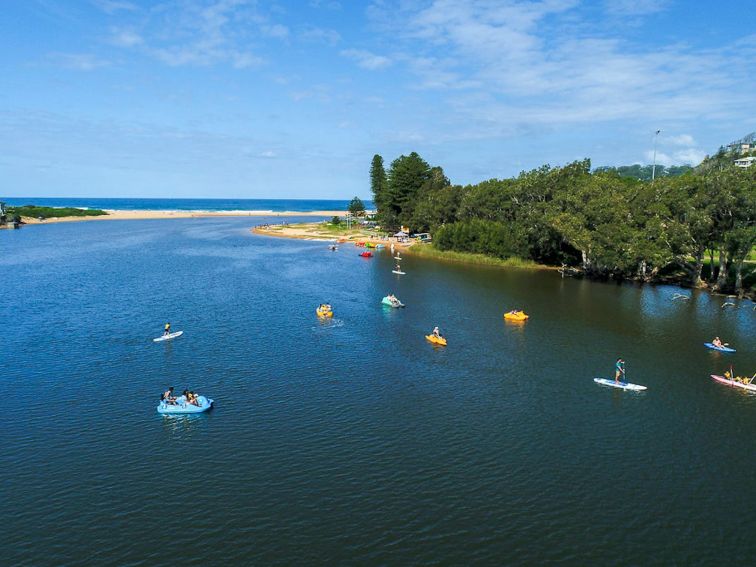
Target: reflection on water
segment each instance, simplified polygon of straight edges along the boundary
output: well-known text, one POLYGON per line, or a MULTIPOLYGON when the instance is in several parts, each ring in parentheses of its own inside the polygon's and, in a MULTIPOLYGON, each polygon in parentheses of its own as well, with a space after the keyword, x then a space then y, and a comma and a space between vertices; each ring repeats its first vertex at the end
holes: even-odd
POLYGON ((206 412, 195 414, 171 415, 159 415, 163 431, 172 441, 185 440, 191 440, 198 430, 206 428, 211 415, 216 409, 212 408, 206 412))

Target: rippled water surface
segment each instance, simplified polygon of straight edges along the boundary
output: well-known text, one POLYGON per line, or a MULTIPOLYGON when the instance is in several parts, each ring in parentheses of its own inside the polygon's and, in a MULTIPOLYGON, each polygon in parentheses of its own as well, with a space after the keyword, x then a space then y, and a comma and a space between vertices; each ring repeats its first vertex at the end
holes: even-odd
POLYGON ((657 564, 756 565, 756 397, 715 383, 708 376, 733 363, 740 374, 756 372, 756 312, 745 302, 721 309, 722 299, 671 287, 635 287, 561 279, 553 273, 475 268, 405 257, 405 276, 394 276, 387 252, 365 261, 352 246, 330 253, 324 244, 250 235, 248 219, 187 219, 57 224, 0 232, 0 351, 3 410, 0 416, 0 505, 3 564, 284 564, 657 564), (167 385, 198 390, 217 401, 209 415, 167 418, 156 414, 157 396, 167 385), (591 378, 610 375, 615 357, 626 358, 629 380, 649 386, 640 394, 598 387, 591 378), (716 333, 739 350, 725 356, 702 347, 716 333), (533 316, 525 325, 504 323, 502 312, 520 306, 533 316), (166 320, 185 335, 172 343, 153 344, 166 320), (448 335, 448 348, 434 348, 423 338, 436 324, 448 335), (334 304, 335 320, 319 324, 313 310, 323 300, 334 304), (381 307, 380 298, 391 290, 408 306, 401 311, 381 307), (691 296, 689 301, 671 299, 677 292, 691 296))

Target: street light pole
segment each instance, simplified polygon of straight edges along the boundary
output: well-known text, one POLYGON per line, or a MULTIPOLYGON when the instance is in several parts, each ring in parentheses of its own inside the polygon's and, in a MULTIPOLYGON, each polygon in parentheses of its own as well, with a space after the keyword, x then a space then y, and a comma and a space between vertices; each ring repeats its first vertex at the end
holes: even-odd
POLYGON ((652 183, 654 182, 655 178, 656 159, 657 147, 657 142, 658 136, 661 131, 662 130, 658 130, 655 132, 654 143, 653 157, 652 176, 652 183))

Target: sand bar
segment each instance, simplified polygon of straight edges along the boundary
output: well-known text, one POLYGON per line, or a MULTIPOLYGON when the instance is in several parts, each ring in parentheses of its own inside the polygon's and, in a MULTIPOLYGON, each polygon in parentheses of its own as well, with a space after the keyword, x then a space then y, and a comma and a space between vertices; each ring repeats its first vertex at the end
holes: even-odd
POLYGON ((41 221, 35 218, 27 217, 22 218, 28 224, 42 224, 64 222, 123 220, 140 220, 163 219, 226 217, 329 217, 345 215, 345 211, 309 211, 305 212, 297 211, 244 210, 232 211, 177 210, 104 210, 109 214, 97 216, 65 217, 53 217, 41 221))
POLYGON ((366 242, 374 245, 381 244, 389 247, 393 244, 395 248, 404 249, 410 247, 415 241, 400 241, 393 237, 380 237, 369 231, 357 228, 337 234, 331 232, 317 223, 297 223, 297 224, 257 226, 251 229, 253 233, 268 236, 295 239, 347 243, 366 242))

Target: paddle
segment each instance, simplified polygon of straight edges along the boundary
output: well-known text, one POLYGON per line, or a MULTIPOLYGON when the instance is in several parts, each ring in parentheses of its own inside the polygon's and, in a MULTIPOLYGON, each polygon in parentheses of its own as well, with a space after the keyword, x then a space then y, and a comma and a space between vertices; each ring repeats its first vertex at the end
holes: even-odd
POLYGON ((749 380, 748 384, 751 384, 754 380, 755 378, 756 380, 756 372, 750 380, 749 380))

